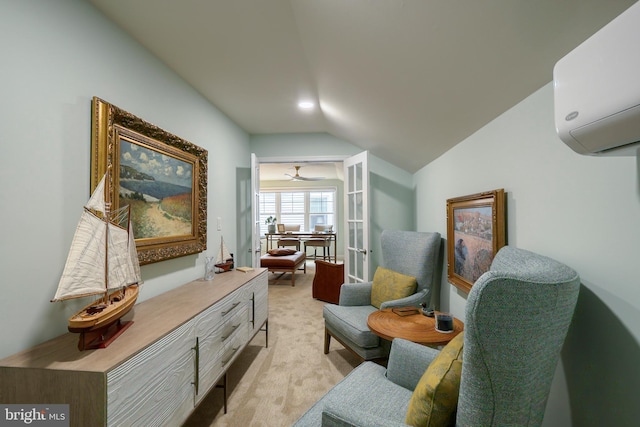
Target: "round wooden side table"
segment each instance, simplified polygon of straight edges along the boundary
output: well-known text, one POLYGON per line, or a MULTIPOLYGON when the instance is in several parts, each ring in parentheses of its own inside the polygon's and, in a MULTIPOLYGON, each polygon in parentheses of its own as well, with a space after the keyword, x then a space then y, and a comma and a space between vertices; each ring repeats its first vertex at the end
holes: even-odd
POLYGON ((432 346, 446 345, 450 341, 464 329, 463 322, 454 317, 454 330, 450 333, 443 333, 435 330, 435 318, 425 316, 420 313, 402 316, 393 312, 391 308, 387 308, 371 313, 368 318, 367 323, 372 332, 384 339, 391 341, 395 338, 401 338, 425 345, 432 346))

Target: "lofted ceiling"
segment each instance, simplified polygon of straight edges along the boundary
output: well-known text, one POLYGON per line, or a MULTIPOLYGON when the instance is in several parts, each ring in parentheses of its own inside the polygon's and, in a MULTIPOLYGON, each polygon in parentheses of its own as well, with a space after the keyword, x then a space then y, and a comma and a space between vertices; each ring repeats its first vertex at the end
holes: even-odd
POLYGON ((253 134, 325 132, 354 144, 391 163, 413 173, 552 80, 552 72, 555 62, 635 2, 635 0, 198 0, 87 0, 154 54, 247 132, 253 134), (303 98, 316 102, 316 109, 305 113, 297 109, 297 102, 303 98))

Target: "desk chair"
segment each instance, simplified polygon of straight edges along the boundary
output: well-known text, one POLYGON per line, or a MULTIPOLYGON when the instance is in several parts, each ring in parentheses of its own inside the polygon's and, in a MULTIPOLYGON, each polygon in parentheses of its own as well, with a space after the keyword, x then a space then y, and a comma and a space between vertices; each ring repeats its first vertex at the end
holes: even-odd
MULTIPOLYGON (((277 244, 278 247, 286 247, 291 246, 296 248, 296 252, 300 250, 300 239, 297 237, 282 237, 278 239, 277 244)), ((296 232, 300 231, 300 225, 293 225, 277 224, 278 232, 281 233, 292 232, 296 232)))
MULTIPOLYGON (((321 236, 309 238, 304 240, 305 255, 307 251, 307 247, 314 247, 314 255, 313 259, 316 260, 317 259, 317 255, 316 251, 320 246, 323 250, 323 255, 322 259, 326 261, 331 259, 330 252, 330 248, 331 240, 327 237, 319 237, 321 236)), ((314 233, 331 232, 334 225, 315 225, 314 229, 314 233)))

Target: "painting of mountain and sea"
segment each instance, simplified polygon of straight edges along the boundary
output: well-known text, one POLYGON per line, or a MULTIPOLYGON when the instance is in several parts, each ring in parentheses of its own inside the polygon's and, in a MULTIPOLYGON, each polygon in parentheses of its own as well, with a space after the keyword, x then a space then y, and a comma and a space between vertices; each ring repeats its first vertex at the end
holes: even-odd
POLYGON ((193 226, 192 213, 193 168, 192 164, 121 138, 120 142, 119 177, 119 206, 130 205, 135 239, 140 239, 187 235, 191 235, 193 226))

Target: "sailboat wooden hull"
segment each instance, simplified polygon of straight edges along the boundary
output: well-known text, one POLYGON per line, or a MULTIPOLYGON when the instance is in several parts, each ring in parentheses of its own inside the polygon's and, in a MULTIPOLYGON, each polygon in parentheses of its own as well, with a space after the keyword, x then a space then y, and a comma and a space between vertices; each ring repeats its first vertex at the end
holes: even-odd
POLYGON ((114 297, 122 292, 118 290, 109 294, 109 300, 112 301, 105 309, 100 312, 93 314, 88 313, 89 308, 101 303, 103 299, 97 300, 83 308, 83 309, 69 318, 68 327, 69 332, 80 333, 95 331, 106 327, 114 323, 128 313, 134 305, 137 299, 140 287, 136 284, 125 287, 124 296, 120 301, 113 301, 114 297))

